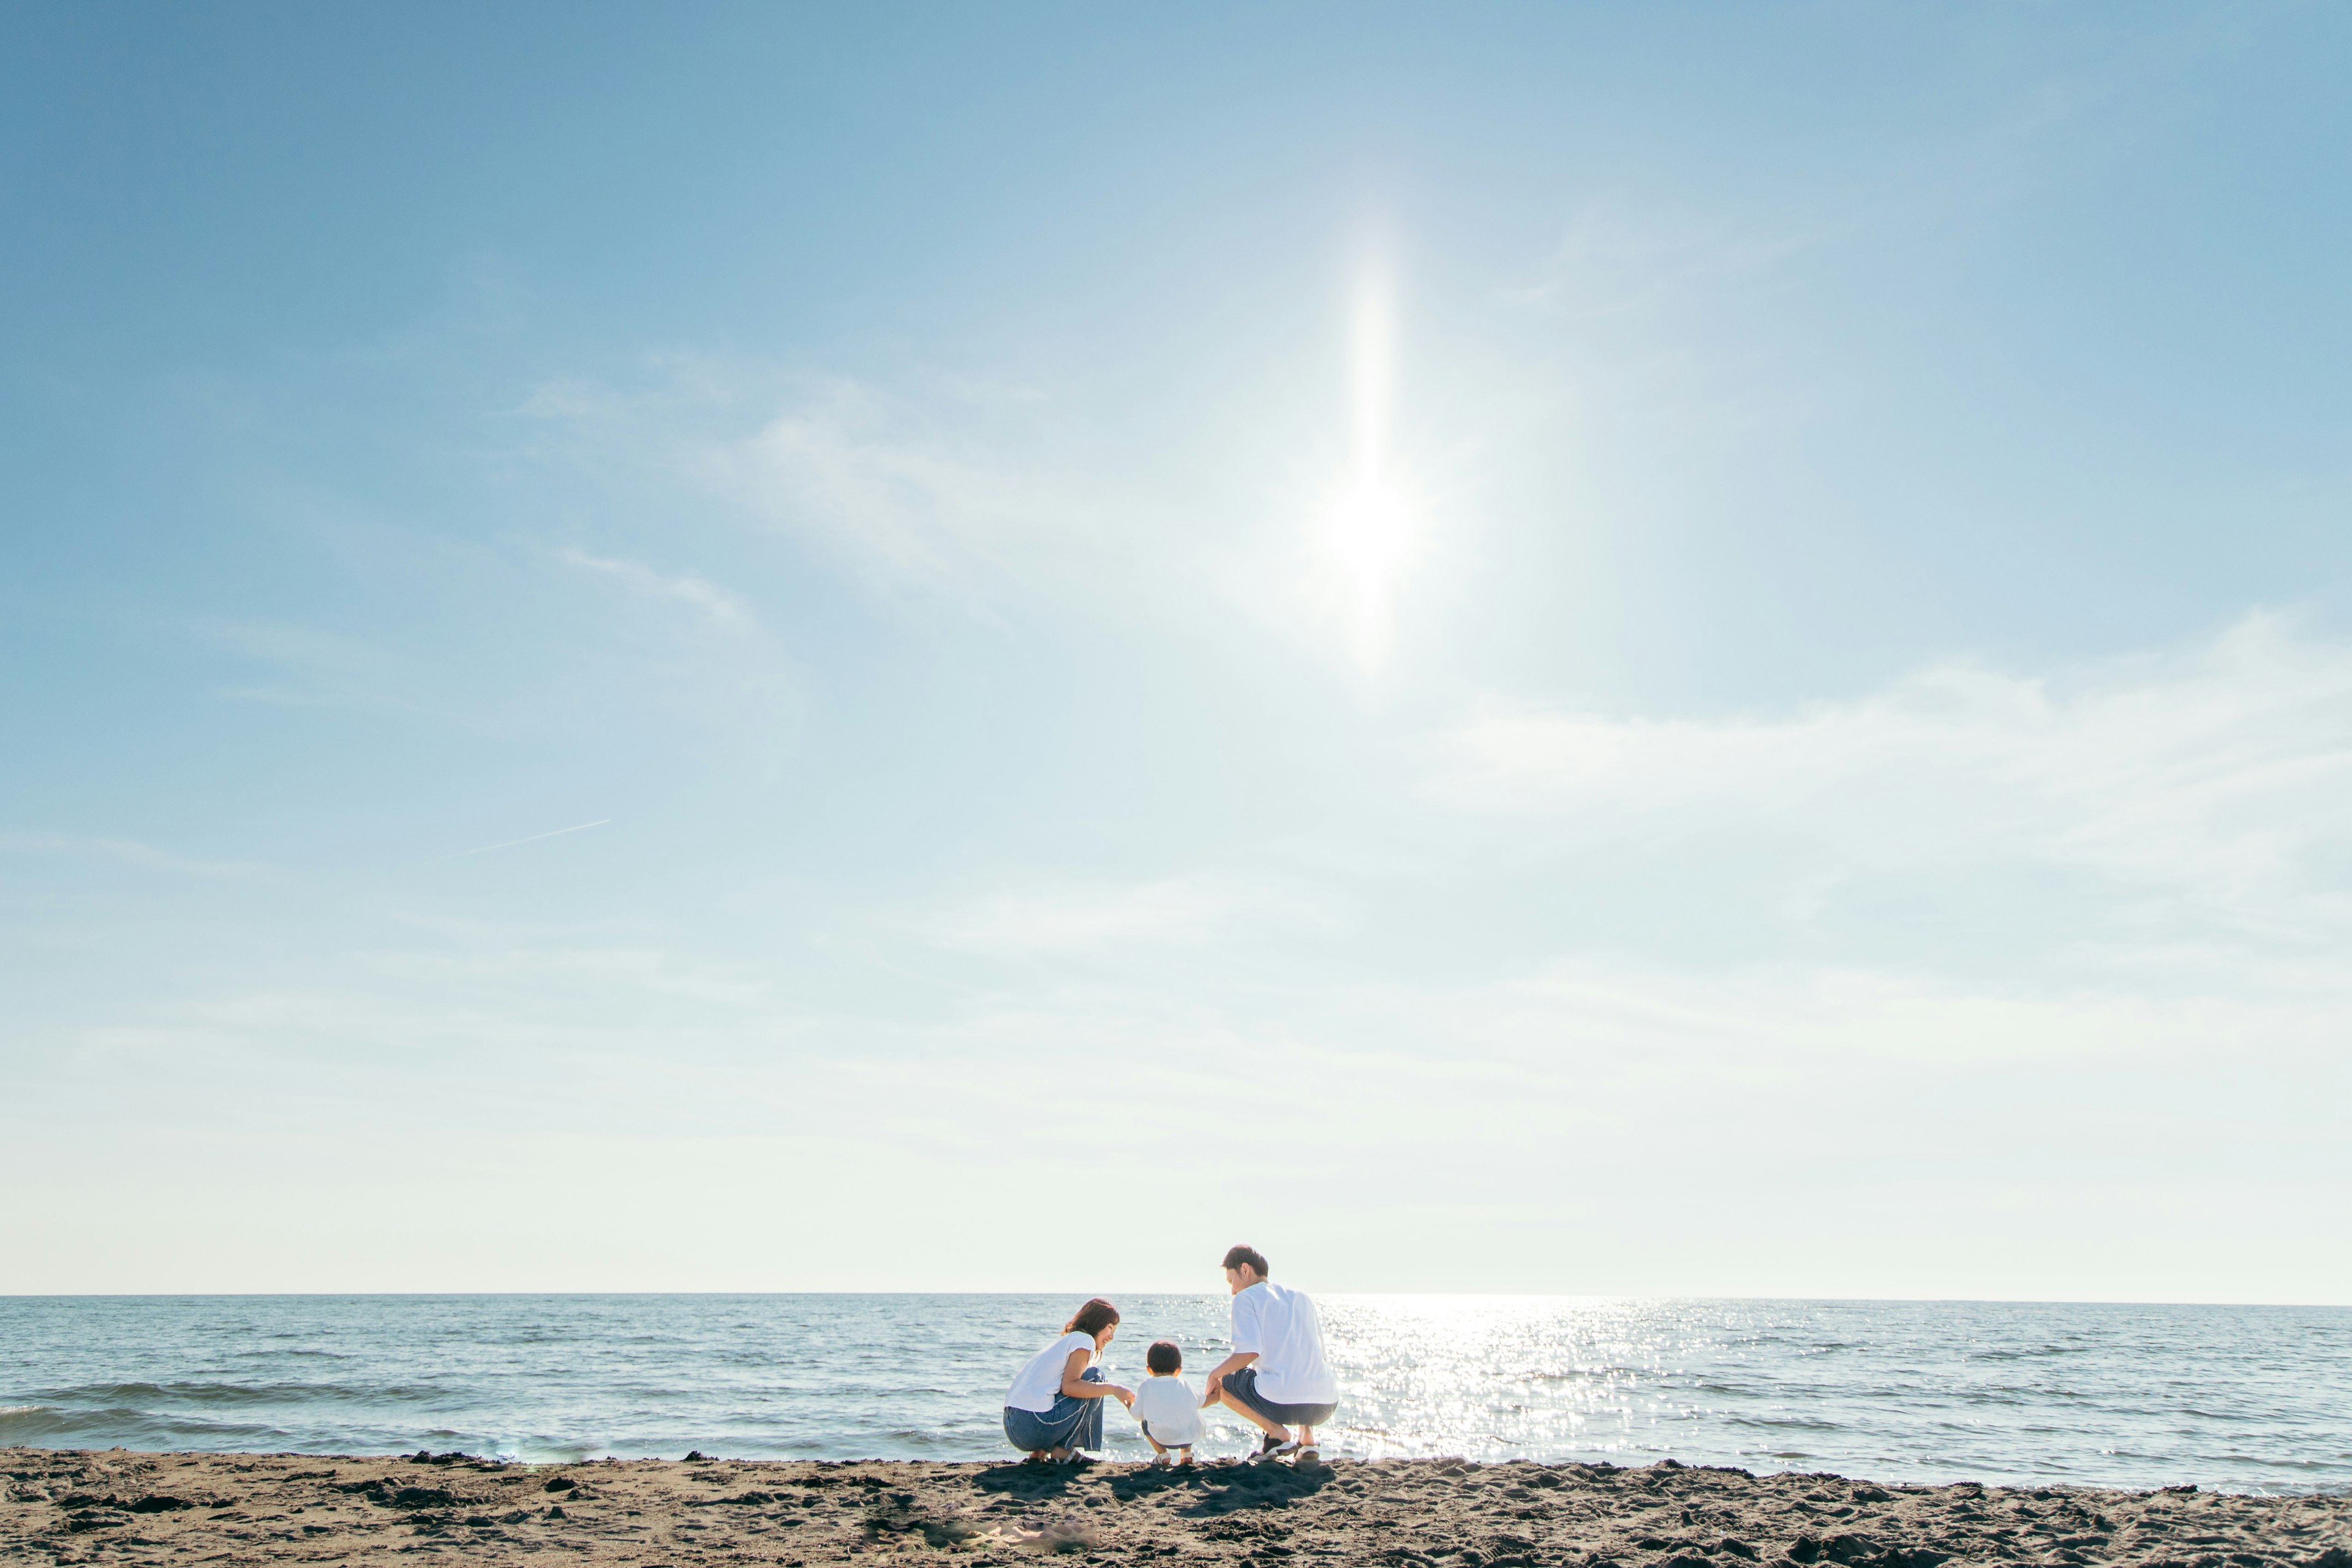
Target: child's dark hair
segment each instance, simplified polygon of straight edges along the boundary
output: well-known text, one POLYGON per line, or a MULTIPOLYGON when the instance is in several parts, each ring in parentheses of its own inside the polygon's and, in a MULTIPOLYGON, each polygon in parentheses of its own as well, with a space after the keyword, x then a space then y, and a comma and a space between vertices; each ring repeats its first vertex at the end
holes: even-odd
POLYGON ((1171 1375, 1181 1370, 1182 1363, 1180 1347, 1174 1342, 1163 1340, 1153 1343, 1148 1348, 1146 1360, 1148 1370, 1155 1375, 1171 1375))

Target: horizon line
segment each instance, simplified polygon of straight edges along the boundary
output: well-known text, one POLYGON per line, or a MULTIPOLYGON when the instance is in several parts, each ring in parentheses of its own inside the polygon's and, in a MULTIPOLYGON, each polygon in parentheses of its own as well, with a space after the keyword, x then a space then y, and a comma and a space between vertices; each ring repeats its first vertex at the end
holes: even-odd
MULTIPOLYGON (((399 1300, 593 1298, 894 1297, 920 1298, 989 1296, 1012 1298, 1060 1297, 1086 1293, 1115 1296, 1222 1298, 1224 1291, 1152 1289, 1091 1290, 1086 1287, 1015 1289, 556 1289, 0 1291, 0 1303, 23 1301, 281 1299, 399 1300)), ((1755 1294, 1647 1291, 1380 1290, 1318 1289, 1313 1293, 1325 1300, 1369 1299, 1608 1302, 1782 1302, 1815 1305, 1969 1305, 2025 1307, 2100 1307, 2352 1310, 2352 1302, 2324 1300, 2168 1300, 2091 1297, 2017 1298, 1935 1295, 1895 1296, 1755 1294)))

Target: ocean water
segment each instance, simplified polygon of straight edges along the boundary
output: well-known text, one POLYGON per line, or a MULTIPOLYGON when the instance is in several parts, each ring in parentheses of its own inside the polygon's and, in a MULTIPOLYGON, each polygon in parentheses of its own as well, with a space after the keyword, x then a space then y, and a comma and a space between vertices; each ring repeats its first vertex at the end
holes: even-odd
MULTIPOLYGON (((1430 1297, 1327 1297, 1320 1304, 1344 1398, 1326 1451, 1364 1457, 1434 1454, 1642 1464, 1660 1459, 1875 1478, 2294 1491, 2352 1489, 2352 1309, 1430 1297)), ((1003 1389, 1020 1362, 1048 1342, 1077 1302, 1058 1295, 831 1295, 0 1298, 0 1446, 377 1453, 457 1449, 536 1461, 648 1457, 1009 1458, 999 1426, 1003 1389)), ((1114 1380, 1133 1382, 1152 1338, 1177 1340, 1194 1384, 1226 1351, 1223 1297, 1123 1298, 1124 1322, 1105 1360, 1114 1380)), ((1106 1423, 1114 1458, 1146 1454, 1130 1419, 1114 1407, 1106 1423)), ((1244 1428, 1219 1412, 1209 1453, 1244 1451, 1244 1428)))

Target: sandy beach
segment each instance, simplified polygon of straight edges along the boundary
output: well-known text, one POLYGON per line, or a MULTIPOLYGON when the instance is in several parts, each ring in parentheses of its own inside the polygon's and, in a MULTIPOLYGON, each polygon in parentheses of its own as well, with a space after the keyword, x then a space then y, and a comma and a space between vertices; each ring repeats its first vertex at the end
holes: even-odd
POLYGON ((419 1553, 494 1563, 550 1551, 595 1563, 772 1563, 788 1567, 857 1558, 990 1563, 1068 1554, 1092 1564, 1217 1560, 1270 1568, 1305 1559, 1415 1568, 1738 1568, 1749 1563, 1837 1564, 1839 1568, 1930 1568, 1948 1563, 2182 1564, 2182 1568, 2352 1568, 2352 1497, 2256 1498, 2179 1489, 2139 1493, 2073 1488, 1885 1487, 1824 1475, 1765 1475, 1664 1463, 1641 1468, 1431 1459, 1336 1462, 1310 1468, 1217 1464, 1185 1472, 1098 1464, 1077 1469, 984 1464, 649 1461, 520 1467, 446 1455, 403 1459, 0 1449, 7 1491, 0 1511, 0 1557, 51 1562, 333 1563, 419 1553))

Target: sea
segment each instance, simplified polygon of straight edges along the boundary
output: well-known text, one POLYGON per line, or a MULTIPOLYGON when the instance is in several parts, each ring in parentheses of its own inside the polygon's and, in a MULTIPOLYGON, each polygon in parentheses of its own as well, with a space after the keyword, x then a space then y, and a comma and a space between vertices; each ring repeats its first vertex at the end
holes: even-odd
MULTIPOLYGON (((1886 1481, 2200 1488, 2259 1493, 2352 1489, 2352 1309, 2258 1307, 1331 1295, 1318 1303, 1343 1401, 1324 1438, 1327 1455, 1730 1466, 1755 1471, 1825 1471, 1886 1481)), ((1006 1459, 1002 1395, 1018 1364, 1051 1341, 1077 1302, 1073 1297, 995 1294, 0 1297, 0 1446, 349 1454, 460 1451, 530 1462, 647 1458, 1006 1459)), ((1113 1380, 1138 1380, 1151 1340, 1176 1341, 1193 1384, 1227 1352, 1226 1298, 1167 1294, 1118 1299, 1124 1320, 1104 1360, 1113 1380)), ((1109 1411, 1108 1457, 1133 1460, 1148 1452, 1129 1417, 1109 1411)), ((1250 1445, 1238 1420, 1220 1412, 1207 1452, 1240 1454, 1250 1445)))

